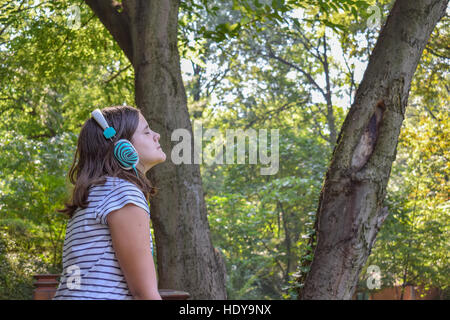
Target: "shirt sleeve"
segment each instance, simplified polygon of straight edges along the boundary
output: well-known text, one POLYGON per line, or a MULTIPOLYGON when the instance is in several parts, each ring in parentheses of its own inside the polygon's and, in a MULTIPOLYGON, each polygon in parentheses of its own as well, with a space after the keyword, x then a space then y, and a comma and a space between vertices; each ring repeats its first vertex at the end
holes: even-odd
POLYGON ((142 208, 150 215, 148 203, 143 193, 137 186, 130 182, 124 181, 117 185, 110 191, 96 208, 95 211, 95 218, 99 223, 107 225, 107 215, 111 212, 117 210, 130 203, 142 208))

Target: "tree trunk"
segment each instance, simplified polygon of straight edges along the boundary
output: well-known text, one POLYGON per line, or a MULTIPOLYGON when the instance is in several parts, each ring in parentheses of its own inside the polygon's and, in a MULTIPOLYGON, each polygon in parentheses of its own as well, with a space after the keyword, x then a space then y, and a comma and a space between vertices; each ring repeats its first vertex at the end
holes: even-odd
POLYGON ((352 105, 341 129, 324 182, 319 201, 315 230, 317 241, 310 270, 306 277, 305 285, 300 295, 300 299, 351 299, 355 291, 361 269, 365 264, 370 253, 378 231, 387 214, 387 209, 382 207, 392 164, 395 159, 398 138, 404 117, 411 81, 425 46, 436 24, 445 13, 448 0, 425 0, 419 1, 397 0, 392 9, 370 58, 369 63, 352 105))
POLYGON ((179 1, 171 0, 150 1, 146 0, 123 0, 121 4, 111 0, 85 0, 107 28, 132 63, 135 71, 135 96, 136 104, 148 121, 151 128, 161 135, 160 144, 168 156, 166 162, 149 171, 149 178, 159 190, 158 194, 151 202, 151 215, 156 241, 159 288, 175 289, 189 292, 194 299, 226 299, 224 263, 219 253, 212 246, 207 218, 199 165, 191 164, 174 165, 170 160, 170 154, 172 149, 171 134, 177 128, 187 129, 193 138, 191 124, 188 111, 185 89, 182 81, 177 43, 178 11, 179 1))

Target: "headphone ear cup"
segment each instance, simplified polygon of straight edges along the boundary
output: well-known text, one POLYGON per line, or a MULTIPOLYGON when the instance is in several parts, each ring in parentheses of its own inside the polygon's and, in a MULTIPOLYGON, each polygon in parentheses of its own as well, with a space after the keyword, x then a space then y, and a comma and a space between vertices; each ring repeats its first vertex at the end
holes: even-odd
POLYGON ((134 169, 136 172, 136 166, 139 161, 139 157, 138 153, 134 147, 131 142, 125 139, 121 139, 115 142, 114 151, 114 157, 119 161, 119 166, 126 170, 134 169))

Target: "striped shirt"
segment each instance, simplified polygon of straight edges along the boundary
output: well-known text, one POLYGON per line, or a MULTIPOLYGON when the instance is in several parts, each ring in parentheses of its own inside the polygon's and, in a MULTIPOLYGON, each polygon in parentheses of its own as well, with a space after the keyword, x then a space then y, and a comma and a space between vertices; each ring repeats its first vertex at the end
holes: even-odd
MULTIPOLYGON (((66 232, 63 249, 63 271, 58 288, 53 299, 58 300, 69 299, 98 300, 113 300, 134 299, 130 293, 124 276, 120 267, 112 245, 112 241, 109 228, 107 224, 107 215, 112 211, 120 209, 127 204, 132 203, 142 208, 150 215, 148 203, 143 193, 135 184, 120 178, 107 176, 105 185, 94 185, 89 188, 88 207, 83 209, 78 208, 68 222, 66 232)), ((150 249, 153 253, 152 238, 150 234, 150 249)))

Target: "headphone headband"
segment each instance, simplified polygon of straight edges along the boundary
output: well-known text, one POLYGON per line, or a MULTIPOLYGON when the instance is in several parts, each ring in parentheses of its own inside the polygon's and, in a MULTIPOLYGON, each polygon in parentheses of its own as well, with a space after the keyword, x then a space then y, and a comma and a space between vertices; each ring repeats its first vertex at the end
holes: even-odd
POLYGON ((103 134, 107 140, 115 136, 116 134, 116 132, 114 128, 109 126, 100 109, 95 109, 91 114, 92 116, 96 121, 102 128, 104 130, 103 133, 103 134))
MULTIPOLYGON (((121 139, 114 143, 114 156, 119 163, 120 167, 126 170, 134 169, 137 177, 139 178, 136 168, 136 166, 139 161, 139 156, 137 151, 131 143, 131 142, 125 139, 121 139)), ((103 130, 103 134, 106 139, 110 139, 116 135, 116 132, 114 128, 109 126, 100 109, 95 109, 91 114, 95 121, 100 125, 103 130)))

